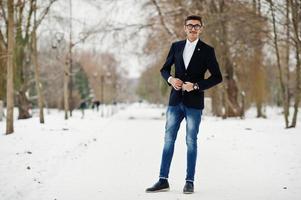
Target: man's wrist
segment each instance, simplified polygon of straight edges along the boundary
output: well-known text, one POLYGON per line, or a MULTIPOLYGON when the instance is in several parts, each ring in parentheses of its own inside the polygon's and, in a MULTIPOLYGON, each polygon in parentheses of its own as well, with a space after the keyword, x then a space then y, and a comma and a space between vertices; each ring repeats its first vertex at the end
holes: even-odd
POLYGON ((199 90, 199 87, 197 83, 194 83, 193 86, 193 90, 199 90))

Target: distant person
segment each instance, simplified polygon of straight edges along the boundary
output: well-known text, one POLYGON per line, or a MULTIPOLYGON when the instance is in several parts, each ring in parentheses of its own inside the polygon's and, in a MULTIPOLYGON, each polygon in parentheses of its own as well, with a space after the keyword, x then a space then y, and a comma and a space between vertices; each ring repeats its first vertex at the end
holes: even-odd
POLYGON ((194 181, 197 153, 197 137, 201 120, 202 111, 204 107, 204 90, 208 89, 216 85, 222 81, 222 77, 215 54, 214 48, 208 45, 198 38, 203 29, 203 23, 200 16, 189 16, 185 19, 184 30, 187 36, 186 40, 179 41, 172 44, 165 63, 160 71, 162 76, 172 87, 166 117, 165 136, 159 176, 159 181, 155 183, 152 187, 146 189, 146 192, 156 192, 169 190, 169 185, 168 181, 171 162, 173 157, 174 147, 180 125, 184 117, 186 121, 187 165, 185 183, 183 193, 189 194, 194 192, 194 181), (171 68, 174 63, 175 69, 175 76, 171 76, 171 68), (206 70, 210 71, 210 78, 204 79, 206 70))
POLYGON ((85 114, 85 110, 87 107, 87 103, 84 99, 80 104, 80 109, 82 114, 81 118, 83 119, 85 114))
POLYGON ((95 107, 98 113, 99 110, 100 102, 99 100, 94 100, 92 103, 92 107, 93 111, 95 107))

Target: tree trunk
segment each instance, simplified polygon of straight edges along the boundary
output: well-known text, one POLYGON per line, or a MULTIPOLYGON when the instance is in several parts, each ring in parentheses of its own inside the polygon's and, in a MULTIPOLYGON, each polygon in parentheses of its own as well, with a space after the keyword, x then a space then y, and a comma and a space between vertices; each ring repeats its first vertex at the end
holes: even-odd
POLYGON ((296 58, 297 62, 296 67, 296 78, 295 93, 294 102, 294 109, 293 118, 290 127, 296 127, 297 122, 298 106, 299 108, 300 98, 301 89, 300 82, 300 71, 301 73, 300 66, 300 49, 299 45, 297 45, 296 52, 296 58))
MULTIPOLYGON (((226 95, 225 95, 227 106, 226 112, 226 116, 229 117, 234 117, 241 116, 242 111, 240 106, 238 102, 239 91, 236 80, 234 78, 235 71, 234 70, 233 64, 231 61, 229 51, 230 53, 230 49, 228 43, 228 38, 227 21, 225 20, 221 20, 220 22, 221 34, 221 39, 222 47, 221 45, 222 53, 222 62, 224 66, 225 72, 225 83, 226 95)), ((222 14, 226 9, 226 2, 222 1, 221 1, 219 6, 220 8, 220 14, 222 14)))
POLYGON ((7 58, 7 107, 6 134, 10 134, 14 132, 14 127, 13 123, 14 121, 13 117, 14 101, 14 94, 13 73, 13 61, 14 41, 14 1, 12 0, 7 0, 8 21, 8 37, 7 58))
MULTIPOLYGON (((226 112, 227 110, 226 115, 228 117, 232 117, 241 116, 241 107, 239 106, 238 99, 239 92, 237 84, 235 79, 234 78, 234 69, 232 64, 230 61, 228 51, 229 53, 229 50, 226 45, 223 47, 224 57, 224 64, 226 76, 225 74, 226 96, 225 94, 226 101, 226 105, 227 107, 226 112)), ((227 41, 226 38, 223 39, 225 43, 227 41)), ((226 34, 223 36, 226 37, 226 34)))
POLYGON ((64 104, 65 120, 69 119, 68 118, 69 104, 69 93, 68 89, 69 77, 69 62, 68 62, 69 60, 68 55, 66 60, 64 72, 64 104))
POLYGON ((73 48, 72 33, 72 0, 69 0, 69 5, 70 9, 69 18, 70 22, 69 27, 69 56, 68 60, 70 73, 69 80, 69 91, 68 106, 69 104, 70 117, 72 117, 72 112, 74 107, 73 94, 73 71, 72 48, 73 48))
POLYGON ((270 2, 270 6, 272 17, 273 28, 274 38, 274 43, 276 54, 278 71, 279 75, 279 79, 281 90, 282 101, 284 112, 285 126, 287 129, 289 125, 288 114, 288 108, 287 104, 288 104, 286 96, 286 90, 283 78, 283 74, 282 69, 280 62, 280 56, 278 44, 278 36, 276 28, 276 23, 274 7, 272 0, 268 0, 269 4, 270 2))
POLYGON ((300 58, 301 49, 300 30, 300 22, 299 20, 301 16, 301 11, 300 4, 298 1, 290 0, 290 2, 292 13, 292 18, 294 33, 294 37, 296 52, 296 79, 295 83, 294 110, 292 122, 290 126, 291 127, 296 127, 298 110, 299 105, 300 101, 301 86, 300 73, 301 72, 300 67, 301 63, 300 58))
POLYGON ((288 117, 290 114, 289 110, 290 106, 291 99, 290 90, 290 75, 289 64, 290 46, 290 18, 289 20, 290 11, 289 7, 290 5, 289 0, 286 0, 286 42, 285 51, 286 56, 285 54, 286 79, 287 82, 286 87, 286 91, 287 105, 288 117))
POLYGON ((6 55, 6 47, 4 45, 0 44, 0 100, 4 100, 6 95, 5 96, 6 90, 6 80, 7 72, 6 74, 7 69, 7 65, 6 60, 7 59, 5 55, 6 55))
MULTIPOLYGON (((28 99, 27 100, 26 92, 28 88, 26 82, 25 78, 28 75, 23 73, 30 71, 29 70, 25 68, 27 67, 29 63, 28 62, 25 54, 28 43, 28 37, 24 37, 23 35, 23 31, 21 21, 23 20, 17 19, 15 30, 16 29, 15 43, 15 55, 14 70, 15 68, 14 74, 14 78, 15 88, 17 91, 16 97, 17 101, 18 111, 18 119, 27 119, 31 117, 30 112, 29 114, 30 103, 28 99)), ((23 14, 21 13, 23 12, 19 11, 19 15, 23 14)))
POLYGON ((222 101, 222 87, 219 87, 218 85, 218 87, 211 90, 212 91, 211 93, 212 103, 211 108, 212 106, 212 111, 213 115, 218 116, 223 116, 223 104, 221 103, 222 101))
POLYGON ((222 90, 222 107, 223 105, 222 112, 222 118, 225 119, 226 119, 226 114, 228 111, 227 110, 226 95, 226 90, 224 90, 226 89, 222 90))
MULTIPOLYGON (((265 71, 262 64, 263 62, 263 55, 262 51, 263 47, 263 39, 262 34, 260 31, 256 31, 255 35, 256 41, 254 44, 254 55, 253 64, 251 72, 252 76, 252 82, 254 83, 254 87, 252 87, 252 94, 255 100, 256 107, 257 113, 257 118, 265 118, 266 116, 263 111, 263 106, 265 99, 266 95, 265 84, 265 71)), ((261 4, 259 0, 259 2, 253 1, 253 11, 259 18, 263 17, 261 15, 261 4)), ((258 23, 258 27, 256 27, 260 30, 263 25, 260 23, 258 23)))
POLYGON ((31 118, 29 111, 31 107, 30 103, 26 95, 26 93, 27 87, 23 86, 22 86, 20 90, 18 92, 17 98, 18 108, 19 112, 18 119, 26 119, 31 118))
POLYGON ((3 102, 4 101, 0 100, 0 123, 3 119, 4 113, 4 107, 3 109, 4 104, 3 106, 3 102))
POLYGON ((27 119, 31 117, 30 112, 29 114, 30 102, 26 95, 27 89, 28 91, 28 86, 27 82, 24 78, 25 76, 22 71, 28 71, 30 70, 25 70, 25 66, 29 65, 28 64, 25 58, 25 49, 26 47, 23 40, 21 36, 17 36, 16 39, 16 44, 15 55, 16 53, 15 60, 15 71, 14 76, 15 74, 15 79, 14 79, 16 84, 15 87, 18 91, 16 96, 17 100, 17 104, 19 113, 18 115, 18 119, 27 119))
POLYGON ((35 5, 34 14, 34 27, 32 33, 32 60, 34 64, 35 68, 35 80, 37 93, 38 97, 39 115, 40 123, 44 124, 44 120, 43 103, 43 98, 41 89, 40 74, 40 67, 38 62, 37 53, 37 41, 36 30, 37 32, 36 21, 37 1, 35 0, 35 2, 34 7, 35 5))
MULTIPOLYGON (((18 118, 21 119, 26 119, 31 117, 29 113, 30 103, 27 98, 25 94, 27 91, 27 87, 23 87, 23 85, 26 85, 26 82, 30 82, 25 78, 30 77, 26 73, 30 72, 31 73, 30 69, 27 69, 28 65, 28 60, 26 56, 25 57, 26 52, 30 51, 26 48, 30 48, 30 38, 32 27, 32 15, 34 11, 34 6, 35 0, 22 1, 18 0, 18 5, 15 9, 17 13, 16 24, 15 28, 16 36, 15 59, 15 87, 18 92, 17 98, 18 100, 19 115, 18 118), (28 7, 30 9, 25 9, 28 7)), ((48 13, 51 6, 56 0, 51 0, 48 5, 44 10, 40 12, 41 14, 39 19, 37 19, 37 26, 39 26, 45 17, 48 13)))

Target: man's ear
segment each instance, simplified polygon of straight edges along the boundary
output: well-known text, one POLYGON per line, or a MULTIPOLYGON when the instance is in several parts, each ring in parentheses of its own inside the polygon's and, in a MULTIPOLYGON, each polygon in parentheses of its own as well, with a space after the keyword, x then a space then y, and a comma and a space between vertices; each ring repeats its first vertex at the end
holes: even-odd
POLYGON ((203 25, 200 29, 200 34, 202 34, 204 30, 204 29, 203 25))

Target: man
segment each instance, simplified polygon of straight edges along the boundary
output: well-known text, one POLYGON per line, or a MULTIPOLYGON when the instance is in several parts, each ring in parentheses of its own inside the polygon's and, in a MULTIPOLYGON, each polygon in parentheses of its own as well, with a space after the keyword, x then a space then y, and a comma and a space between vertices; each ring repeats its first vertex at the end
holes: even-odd
POLYGON ((194 180, 197 152, 197 135, 199 131, 199 127, 201 120, 202 110, 204 107, 204 90, 208 89, 222 82, 222 77, 215 54, 214 49, 199 39, 199 35, 203 30, 203 24, 200 16, 189 16, 185 19, 184 30, 187 36, 186 40, 176 42, 172 44, 165 63, 160 71, 162 76, 172 87, 167 110, 165 132, 164 145, 161 162, 159 181, 151 187, 146 189, 146 192, 156 192, 169 190, 168 176, 174 150, 174 145, 181 122, 185 117, 186 123, 187 164, 186 175, 186 182, 183 191, 186 195, 194 192, 194 180), (171 76, 171 66, 175 64, 175 77, 171 76), (210 72, 210 77, 204 80, 204 77, 207 70, 210 72))
POLYGON ((81 119, 83 119, 85 114, 85 110, 87 107, 87 105, 86 100, 82 100, 79 107, 81 111, 82 114, 81 119))

